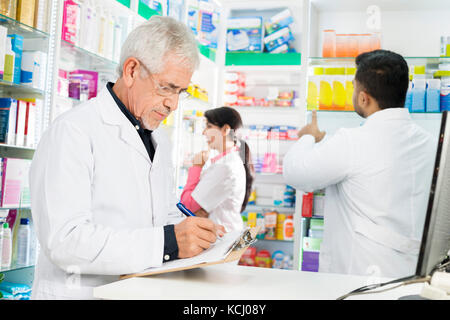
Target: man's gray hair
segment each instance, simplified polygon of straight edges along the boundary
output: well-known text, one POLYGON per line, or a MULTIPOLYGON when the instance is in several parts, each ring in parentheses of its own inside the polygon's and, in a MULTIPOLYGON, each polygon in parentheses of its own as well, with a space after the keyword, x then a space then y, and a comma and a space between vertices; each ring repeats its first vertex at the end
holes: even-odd
POLYGON ((164 65, 164 59, 169 53, 174 55, 180 59, 180 64, 193 71, 197 68, 200 62, 199 54, 197 44, 192 31, 185 25, 170 17, 152 16, 149 20, 139 26, 130 32, 121 49, 120 62, 117 68, 118 76, 121 77, 123 72, 123 65, 128 58, 133 57, 139 60, 152 73, 160 73, 164 65))

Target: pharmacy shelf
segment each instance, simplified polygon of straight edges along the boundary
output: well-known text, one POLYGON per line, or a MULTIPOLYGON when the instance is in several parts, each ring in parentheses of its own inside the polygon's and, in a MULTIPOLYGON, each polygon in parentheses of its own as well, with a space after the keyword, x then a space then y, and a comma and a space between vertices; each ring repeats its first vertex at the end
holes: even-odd
POLYGON ((47 33, 27 25, 20 22, 16 20, 0 14, 0 25, 8 28, 8 34, 17 34, 22 36, 26 39, 49 39, 49 34, 47 33))
POLYGON ((108 71, 115 70, 118 64, 117 62, 111 60, 70 43, 61 39, 61 48, 60 59, 68 63, 72 63, 76 65, 80 69, 86 69, 98 71, 108 71))
POLYGON ((281 66, 290 66, 286 68, 290 68, 294 66, 300 67, 301 63, 301 53, 269 53, 261 52, 263 53, 251 52, 227 52, 225 65, 228 66, 281 66))
POLYGON ((344 11, 366 11, 369 6, 377 6, 381 12, 392 11, 397 11, 401 12, 406 10, 411 11, 421 11, 432 10, 438 8, 443 8, 448 7, 448 0, 433 0, 432 2, 420 0, 400 0, 396 1, 376 0, 342 0, 338 1, 322 0, 311 0, 311 3, 320 11, 337 11, 335 12, 344 11))
POLYGON ((13 271, 23 270, 29 268, 34 268, 34 265, 29 265, 23 266, 15 264, 13 264, 9 267, 0 267, 0 272, 4 272, 13 271))
POLYGON ((233 106, 234 108, 240 112, 247 112, 245 111, 252 112, 258 112, 256 113, 263 112, 267 113, 272 112, 273 112, 280 113, 278 112, 289 113, 295 113, 295 114, 299 113, 300 109, 301 108, 295 107, 279 107, 273 106, 275 107, 254 106, 233 106))
POLYGON ((238 0, 215 0, 224 6, 232 10, 255 10, 259 11, 264 10, 283 9, 287 7, 297 9, 301 7, 301 1, 285 0, 280 0, 276 1, 270 0, 248 0, 244 1, 238 0))
MULTIPOLYGON (((329 64, 344 65, 354 65, 355 59, 354 57, 309 57, 309 65, 325 65, 329 64)), ((450 57, 417 57, 405 56, 404 58, 409 64, 414 64, 437 65, 441 63, 450 63, 450 57)))
POLYGON ((261 238, 263 239, 257 238, 258 242, 259 241, 276 242, 289 243, 293 244, 294 242, 294 240, 287 240, 273 239, 269 239, 261 238))
POLYGON ((299 73, 303 70, 301 65, 229 65, 225 67, 225 70, 230 72, 234 71, 239 72, 253 72, 257 71, 272 72, 281 72, 285 73, 288 72, 295 73, 299 73))
POLYGON ((33 157, 35 150, 34 148, 30 148, 26 147, 18 146, 4 144, 0 144, 0 157, 7 158, 12 158, 27 159, 31 160, 33 157))
POLYGON ((247 205, 245 209, 246 212, 259 212, 272 211, 276 211, 282 213, 290 213, 294 214, 295 210, 295 207, 285 207, 275 206, 271 206, 263 205, 265 206, 259 205, 247 205))
POLYGON ((18 99, 41 98, 45 95, 44 91, 27 85, 22 84, 18 84, 8 81, 0 80, 0 97, 12 97, 18 99))

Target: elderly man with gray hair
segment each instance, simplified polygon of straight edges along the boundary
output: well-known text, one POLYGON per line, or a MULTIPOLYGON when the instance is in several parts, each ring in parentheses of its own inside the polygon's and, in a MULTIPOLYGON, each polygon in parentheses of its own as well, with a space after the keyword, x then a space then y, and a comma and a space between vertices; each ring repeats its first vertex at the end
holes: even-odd
POLYGON ((185 94, 192 75, 199 63, 198 51, 194 37, 186 26, 172 18, 155 16, 131 32, 123 45, 118 69, 119 77, 115 83, 108 83, 98 96, 58 117, 44 134, 35 153, 30 172, 32 215, 41 249, 36 267, 32 295, 32 299, 91 299, 93 287, 118 280, 118 275, 138 272, 150 267, 159 267, 164 261, 195 256, 209 247, 225 229, 206 218, 184 218, 176 207, 176 202, 170 141, 158 125, 177 108, 178 102, 185 94))

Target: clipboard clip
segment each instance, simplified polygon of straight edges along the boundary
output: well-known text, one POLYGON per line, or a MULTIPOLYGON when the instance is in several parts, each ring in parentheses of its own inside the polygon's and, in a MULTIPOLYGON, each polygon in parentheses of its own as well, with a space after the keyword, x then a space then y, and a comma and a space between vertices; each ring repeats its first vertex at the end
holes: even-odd
POLYGON ((249 246, 257 241, 257 239, 251 235, 250 229, 246 229, 243 234, 234 246, 233 245, 233 250, 238 250, 249 246))

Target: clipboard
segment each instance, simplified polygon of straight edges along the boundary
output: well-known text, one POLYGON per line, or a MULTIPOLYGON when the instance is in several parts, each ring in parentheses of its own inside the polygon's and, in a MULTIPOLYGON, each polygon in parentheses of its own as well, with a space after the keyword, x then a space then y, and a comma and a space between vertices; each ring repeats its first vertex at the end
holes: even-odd
MULTIPOLYGON (((240 259, 242 255, 248 247, 256 241, 256 236, 260 228, 260 226, 257 227, 247 228, 243 230, 239 237, 232 243, 230 247, 222 258, 211 261, 206 261, 199 263, 170 268, 165 268, 164 265, 171 263, 169 262, 163 264, 163 267, 159 268, 150 268, 138 273, 128 274, 120 276, 120 280, 122 280, 134 277, 142 277, 159 274, 165 273, 185 270, 198 268, 235 261, 240 259)), ((178 261, 186 260, 184 259, 179 259, 178 261)))

